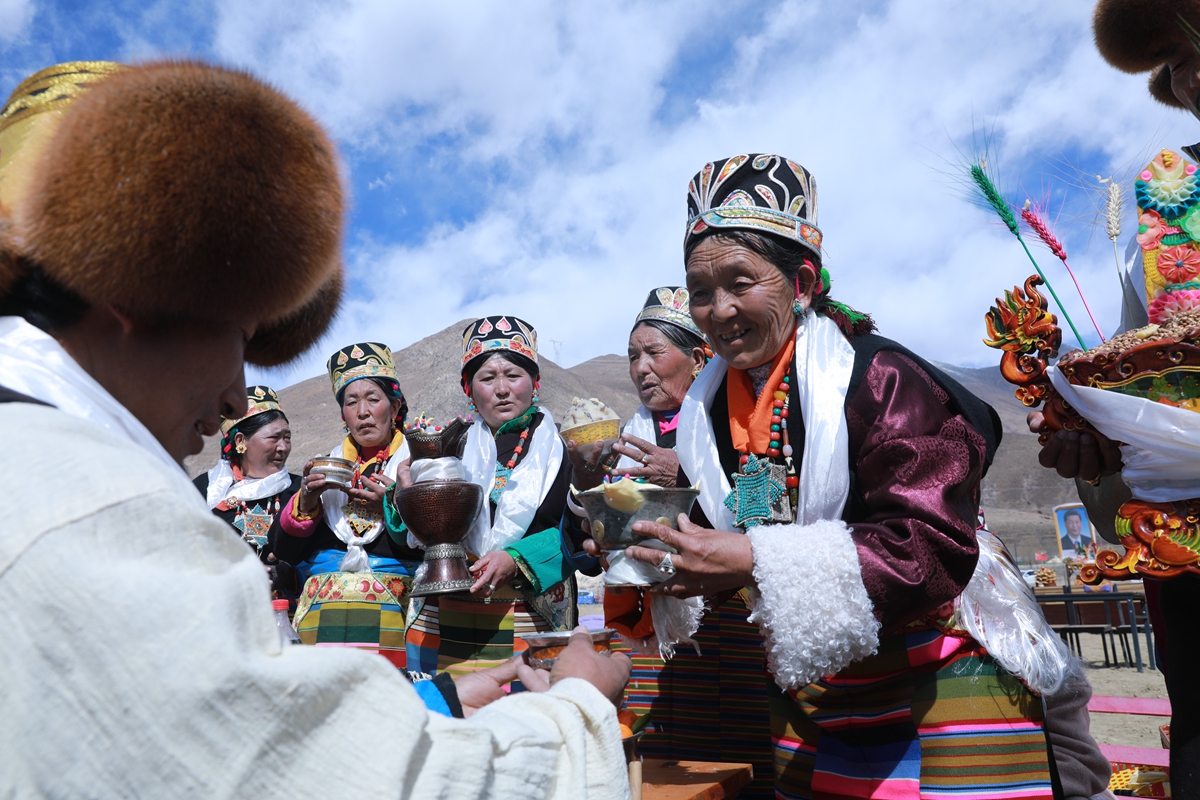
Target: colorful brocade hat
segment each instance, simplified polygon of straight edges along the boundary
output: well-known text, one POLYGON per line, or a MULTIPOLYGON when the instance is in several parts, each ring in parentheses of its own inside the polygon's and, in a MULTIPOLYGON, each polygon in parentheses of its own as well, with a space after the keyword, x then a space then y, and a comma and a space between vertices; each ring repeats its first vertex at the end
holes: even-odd
POLYGON ((470 325, 463 331, 463 348, 462 365, 463 369, 476 358, 500 352, 512 352, 529 359, 536 365, 538 364, 537 345, 537 334, 532 325, 514 316, 499 315, 481 318, 470 325))
POLYGON ((117 63, 102 61, 75 61, 51 66, 28 77, 18 85, 0 111, 0 207, 14 212, 27 190, 33 166, 61 121, 62 115, 74 99, 95 83, 125 68, 117 63))
POLYGON ((650 320, 657 320, 674 325, 687 331, 706 341, 706 337, 695 324, 690 315, 690 296, 688 290, 682 287, 667 286, 654 289, 649 294, 640 313, 635 320, 634 327, 643 322, 650 320))
POLYGON ((693 238, 716 230, 737 229, 770 234, 797 241, 820 258, 822 235, 817 226, 817 195, 815 179, 804 167, 777 154, 744 154, 706 164, 690 182, 688 192, 688 219, 685 237, 685 249, 693 238))
POLYGON ((1146 300, 1150 322, 1161 325, 1176 313, 1200 308, 1200 172, 1197 165, 1168 149, 1163 149, 1145 168, 1136 179, 1134 193, 1138 211, 1137 241, 1143 252, 1146 300))
POLYGON ((356 380, 364 378, 375 378, 390 379, 399 391, 398 378, 392 353, 388 347, 381 343, 365 342, 355 344, 342 348, 330 357, 327 363, 327 367, 335 397, 339 397, 346 386, 356 380))
POLYGON ((270 411, 282 411, 277 393, 269 387, 264 385, 256 385, 247 388, 247 411, 244 415, 234 418, 223 418, 220 426, 222 434, 227 434, 245 420, 257 415, 270 411))

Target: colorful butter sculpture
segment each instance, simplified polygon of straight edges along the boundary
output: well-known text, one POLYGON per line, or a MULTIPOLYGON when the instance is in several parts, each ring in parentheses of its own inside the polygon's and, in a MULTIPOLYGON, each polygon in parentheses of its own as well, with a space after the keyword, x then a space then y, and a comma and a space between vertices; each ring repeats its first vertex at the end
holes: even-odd
POLYGON ((1162 324, 1178 312, 1200 309, 1200 180, 1196 165, 1174 151, 1163 149, 1140 174, 1135 184, 1135 198, 1138 210, 1138 227, 1137 240, 1143 251, 1146 299, 1150 323, 1162 324))
POLYGON ((1162 150, 1138 177, 1134 191, 1139 214, 1137 240, 1143 252, 1149 326, 1119 334, 1091 349, 1068 353, 1055 363, 1056 380, 1048 364, 1057 356, 1062 333, 1037 287, 1043 282, 1036 274, 998 300, 985 316, 989 346, 1003 351, 1000 367, 1003 378, 1017 386, 1015 394, 1027 407, 1041 406, 1046 423, 1039 440, 1044 444, 1055 431, 1103 431, 1123 444, 1127 467, 1123 475, 1135 498, 1119 508, 1113 527, 1126 551, 1100 550, 1094 563, 1082 565, 1079 578, 1092 586, 1103 581, 1200 574, 1200 483, 1190 465, 1200 458, 1200 428, 1191 413, 1200 411, 1200 182, 1196 165, 1172 150, 1162 150))

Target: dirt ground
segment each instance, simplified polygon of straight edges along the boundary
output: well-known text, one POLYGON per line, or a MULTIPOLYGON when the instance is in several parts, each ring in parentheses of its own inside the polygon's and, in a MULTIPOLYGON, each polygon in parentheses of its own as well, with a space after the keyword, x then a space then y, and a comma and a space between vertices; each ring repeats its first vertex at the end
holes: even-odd
MULTIPOLYGON (((1138 673, 1136 668, 1122 665, 1105 667, 1099 635, 1084 635, 1080 641, 1094 695, 1107 695, 1146 698, 1167 698, 1166 688, 1161 672, 1149 669, 1144 634, 1141 641, 1144 672, 1138 673)), ((1104 744, 1149 747, 1154 748, 1160 747, 1159 726, 1168 722, 1168 718, 1107 714, 1093 714, 1091 718, 1091 733, 1098 742, 1104 744)))

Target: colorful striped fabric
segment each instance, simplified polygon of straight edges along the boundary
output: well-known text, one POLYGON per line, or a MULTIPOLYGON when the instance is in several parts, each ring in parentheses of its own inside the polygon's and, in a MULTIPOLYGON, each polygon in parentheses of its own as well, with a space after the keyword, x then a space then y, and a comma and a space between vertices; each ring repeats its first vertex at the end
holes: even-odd
POLYGON ((332 572, 308 577, 292 623, 304 645, 351 647, 381 654, 397 667, 403 669, 407 666, 405 635, 406 611, 403 604, 411 585, 411 577, 376 572, 354 573, 332 572))
MULTIPOLYGON (((651 726, 638 745, 638 752, 648 758, 753 763, 755 780, 737 796, 746 800, 773 798, 772 755, 765 661, 762 638, 757 625, 747 621, 749 610, 741 594, 706 614, 696 637, 702 651, 698 657, 690 647, 679 647, 675 657, 664 664, 659 656, 633 654, 633 671, 626 695, 626 707, 640 715, 652 710, 651 726)), ((614 649, 627 650, 622 644, 614 649)))
POLYGON ((833 676, 786 694, 771 683, 772 734, 775 745, 776 797, 786 800, 840 798, 883 798, 887 800, 1053 798, 1040 700, 1004 670, 970 637, 936 628, 911 628, 903 634, 882 638, 879 653, 833 676))
POLYGON ((473 597, 467 594, 442 595, 414 599, 413 618, 406 635, 409 670, 431 674, 448 671, 453 675, 460 675, 498 665, 527 648, 514 635, 555 630, 524 598, 521 592, 510 587, 501 587, 488 599, 473 597))

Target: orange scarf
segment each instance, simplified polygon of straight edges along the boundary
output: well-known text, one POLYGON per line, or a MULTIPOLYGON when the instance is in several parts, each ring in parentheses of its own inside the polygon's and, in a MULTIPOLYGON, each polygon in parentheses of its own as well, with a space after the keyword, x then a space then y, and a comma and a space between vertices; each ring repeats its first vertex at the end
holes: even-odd
POLYGON ((774 411, 774 394, 789 371, 793 362, 795 346, 795 325, 783 348, 774 356, 771 372, 761 394, 756 401, 751 378, 747 371, 730 367, 728 371, 727 392, 731 438, 734 449, 744 454, 766 454, 770 440, 770 421, 774 411))

